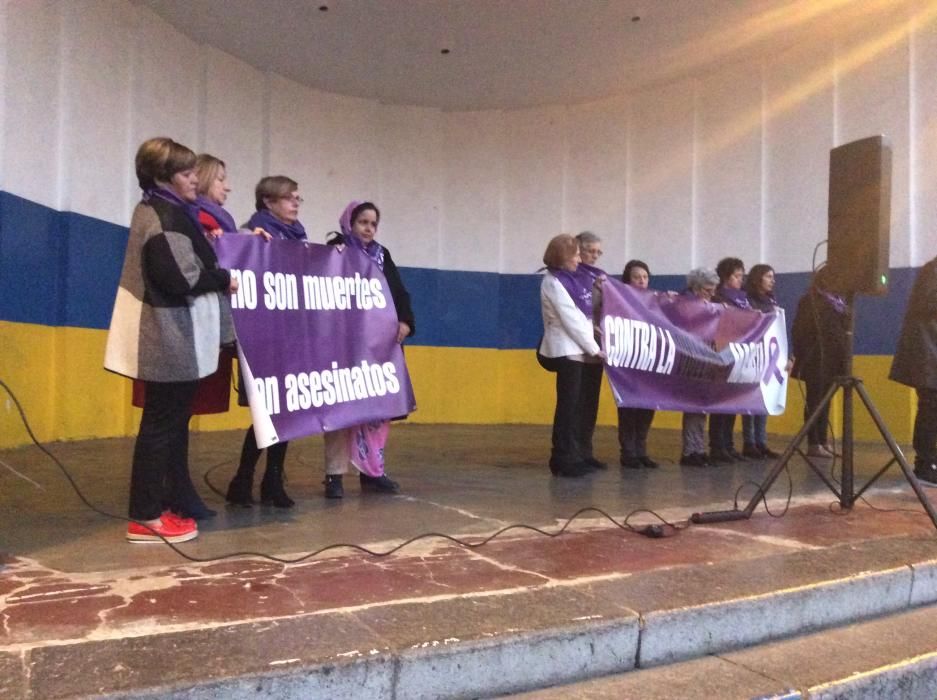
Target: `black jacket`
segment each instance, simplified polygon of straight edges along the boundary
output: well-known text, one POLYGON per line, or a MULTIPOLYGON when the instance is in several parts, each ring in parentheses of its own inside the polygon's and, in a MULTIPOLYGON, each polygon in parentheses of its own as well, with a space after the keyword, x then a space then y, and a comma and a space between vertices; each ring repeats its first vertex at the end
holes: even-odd
POLYGON ((889 377, 894 381, 917 388, 937 389, 937 257, 923 266, 918 273, 913 286, 889 377))
POLYGON ((812 287, 800 299, 794 319, 792 331, 792 349, 795 359, 791 374, 795 378, 810 382, 829 382, 834 378, 845 374, 848 349, 848 318, 846 313, 839 313, 828 298, 812 287))

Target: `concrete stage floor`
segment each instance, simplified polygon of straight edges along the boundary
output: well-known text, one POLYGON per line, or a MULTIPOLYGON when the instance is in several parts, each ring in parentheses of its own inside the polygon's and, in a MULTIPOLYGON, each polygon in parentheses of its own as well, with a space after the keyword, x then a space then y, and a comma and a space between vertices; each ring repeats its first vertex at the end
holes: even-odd
MULTIPOLYGON (((590 506, 602 508, 619 521, 636 509, 652 509, 668 520, 684 521, 692 511, 731 508, 737 487, 764 474, 768 463, 749 462, 709 469, 678 467, 679 434, 652 430, 651 454, 662 462, 658 470, 619 470, 614 429, 599 428, 595 451, 611 468, 582 479, 553 479, 547 469, 549 427, 394 425, 388 450, 388 471, 404 487, 401 496, 360 494, 356 478, 346 477, 345 499, 324 500, 321 438, 292 442, 287 460, 288 492, 298 503, 292 510, 227 508, 201 477, 223 491, 236 466, 242 432, 192 434, 190 462, 194 480, 217 517, 200 525, 201 537, 178 548, 203 562, 189 562, 163 545, 130 545, 123 540, 125 526, 88 510, 50 460, 33 446, 0 453, 0 697, 63 697, 110 693, 155 696, 175 692, 192 697, 290 696, 355 697, 488 696, 678 660, 937 601, 937 536, 896 464, 851 512, 839 513, 833 496, 798 456, 791 461, 793 505, 784 518, 769 517, 762 506, 750 521, 688 528, 669 538, 651 539, 619 529, 595 513, 585 514, 561 537, 551 538, 516 529, 475 550, 438 538, 422 539, 382 559, 345 547, 290 565, 253 557, 206 561, 247 550, 292 559, 334 543, 353 543, 383 551, 424 532, 444 533, 474 542, 514 522, 556 531, 576 510, 590 506), (739 623, 733 632, 723 628, 739 604, 780 604, 786 623, 739 623), (474 658, 486 671, 471 671, 474 658)), ((125 513, 132 438, 50 444, 90 501, 105 512, 125 513)), ((889 458, 883 444, 857 446, 857 482, 875 473, 889 458)), ((770 494, 772 511, 782 512, 789 480, 783 473, 770 494)), ((635 524, 657 522, 647 513, 634 516, 635 524)), ((743 506, 754 491, 750 486, 740 496, 743 506)))

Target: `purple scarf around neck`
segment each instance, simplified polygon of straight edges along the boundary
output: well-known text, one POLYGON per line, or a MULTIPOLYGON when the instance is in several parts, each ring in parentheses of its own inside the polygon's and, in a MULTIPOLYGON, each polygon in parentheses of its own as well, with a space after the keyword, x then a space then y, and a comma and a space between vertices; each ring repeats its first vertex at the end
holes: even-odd
POLYGON ((549 273, 559 280, 577 306, 591 322, 593 315, 592 290, 595 279, 606 274, 602 270, 581 262, 574 273, 560 268, 548 267, 549 273))
POLYGON ((198 208, 210 215, 217 221, 222 231, 226 233, 237 232, 237 226, 233 217, 221 205, 216 203, 201 195, 199 195, 196 201, 198 208))
POLYGON ((717 294, 720 299, 740 309, 752 309, 747 293, 742 289, 736 289, 724 286, 719 288, 717 294))
POLYGON ((363 200, 355 200, 348 204, 341 216, 339 221, 341 232, 343 236, 344 243, 350 247, 355 248, 361 251, 375 262, 382 271, 384 267, 384 248, 377 241, 372 239, 367 245, 353 233, 353 222, 351 220, 352 213, 356 207, 363 203, 363 200))
POLYGON ((298 220, 291 224, 287 224, 276 217, 273 213, 266 209, 262 209, 255 212, 251 217, 247 223, 247 228, 252 230, 255 228, 262 228, 276 238, 288 240, 296 240, 303 241, 307 240, 306 231, 302 225, 298 220))
POLYGON ((157 187, 144 190, 142 198, 144 202, 149 202, 152 198, 157 198, 167 202, 175 206, 182 208, 195 225, 198 231, 204 233, 204 228, 198 220, 198 214, 199 208, 195 203, 184 200, 175 192, 165 187, 157 187))
POLYGON ((848 304, 844 298, 821 289, 817 288, 817 292, 828 302, 835 312, 842 315, 846 313, 848 309, 848 304))

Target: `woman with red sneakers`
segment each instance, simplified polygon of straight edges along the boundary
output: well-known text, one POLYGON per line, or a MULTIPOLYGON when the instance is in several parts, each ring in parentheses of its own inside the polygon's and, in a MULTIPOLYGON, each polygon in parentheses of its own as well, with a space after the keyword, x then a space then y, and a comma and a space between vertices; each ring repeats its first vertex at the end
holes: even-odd
POLYGON ((171 469, 188 471, 188 425, 199 379, 216 372, 220 347, 235 341, 225 294, 238 288, 229 271, 221 268, 198 220, 196 157, 191 150, 166 137, 146 140, 136 153, 135 166, 143 198, 134 210, 123 267, 106 345, 105 369, 145 382, 145 400, 132 465, 127 539, 132 542, 187 541, 199 535, 195 521, 163 510, 166 482, 171 469))

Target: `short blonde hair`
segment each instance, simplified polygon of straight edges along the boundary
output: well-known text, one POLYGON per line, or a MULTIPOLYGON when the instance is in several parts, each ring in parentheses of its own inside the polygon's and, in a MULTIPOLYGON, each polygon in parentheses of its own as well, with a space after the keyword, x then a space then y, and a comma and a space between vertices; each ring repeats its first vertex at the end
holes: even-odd
POLYGON ((226 169, 226 165, 224 161, 212 155, 206 153, 202 153, 197 156, 195 165, 198 182, 197 190, 198 194, 203 195, 207 194, 212 184, 217 178, 220 170, 226 169))
POLYGON ((579 243, 575 237, 569 234, 559 234, 550 240, 543 257, 543 262, 547 267, 556 268, 562 267, 565 262, 574 256, 579 250, 579 243))

